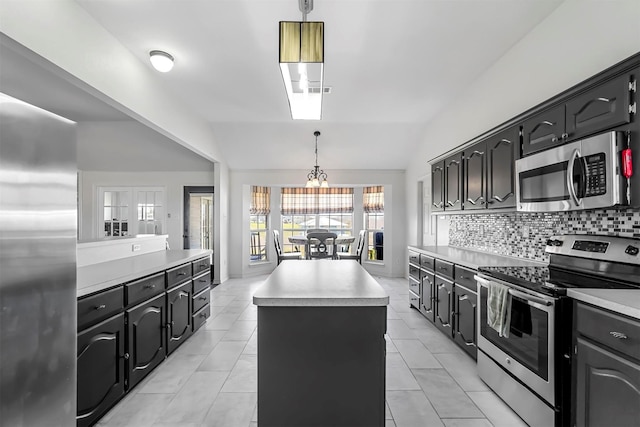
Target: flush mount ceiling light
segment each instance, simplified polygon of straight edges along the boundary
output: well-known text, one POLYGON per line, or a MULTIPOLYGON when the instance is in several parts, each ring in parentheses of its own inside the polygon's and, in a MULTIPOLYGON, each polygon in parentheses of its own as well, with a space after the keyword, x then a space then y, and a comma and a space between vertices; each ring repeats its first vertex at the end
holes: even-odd
POLYGON ((168 72, 172 69, 174 64, 174 60, 173 56, 166 52, 158 50, 152 50, 149 54, 151 63, 156 70, 163 73, 168 72))
POLYGON ((315 166, 307 176, 308 180, 305 187, 310 188, 316 188, 318 187, 323 188, 327 188, 329 187, 327 179, 327 175, 324 171, 319 168, 317 158, 318 154, 317 143, 318 137, 321 133, 318 131, 314 131, 315 141, 315 166))
POLYGON ((279 53, 280 67, 289 103, 292 119, 297 120, 321 120, 322 113, 324 45, 324 22, 306 22, 306 16, 313 8, 313 0, 299 0, 299 7, 303 15, 302 22, 283 21, 279 22, 279 38, 280 42, 279 53))

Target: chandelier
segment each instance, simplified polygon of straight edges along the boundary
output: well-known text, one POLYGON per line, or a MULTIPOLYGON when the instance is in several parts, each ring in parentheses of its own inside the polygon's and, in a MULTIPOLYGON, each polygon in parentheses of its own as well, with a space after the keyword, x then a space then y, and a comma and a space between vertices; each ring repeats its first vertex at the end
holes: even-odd
POLYGON ((314 131, 315 141, 315 166, 307 176, 308 180, 305 187, 308 188, 328 188, 327 174, 319 168, 318 163, 318 157, 317 140, 321 133, 318 131, 314 131))
POLYGON ((292 119, 297 120, 320 120, 322 116, 322 100, 324 88, 323 74, 324 50, 324 22, 307 22, 307 15, 313 8, 313 0, 299 0, 299 8, 303 15, 303 21, 280 21, 279 26, 279 63, 289 103, 292 119))

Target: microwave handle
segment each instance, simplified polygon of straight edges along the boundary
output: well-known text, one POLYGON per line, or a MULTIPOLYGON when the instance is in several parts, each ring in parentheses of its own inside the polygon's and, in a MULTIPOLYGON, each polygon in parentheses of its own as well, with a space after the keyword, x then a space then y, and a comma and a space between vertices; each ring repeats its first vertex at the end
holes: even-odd
POLYGON ((575 149, 571 155, 568 163, 566 179, 566 184, 569 194, 574 201, 577 206, 580 206, 582 203, 582 199, 579 199, 575 191, 573 183, 573 173, 575 162, 579 156, 579 150, 575 149))

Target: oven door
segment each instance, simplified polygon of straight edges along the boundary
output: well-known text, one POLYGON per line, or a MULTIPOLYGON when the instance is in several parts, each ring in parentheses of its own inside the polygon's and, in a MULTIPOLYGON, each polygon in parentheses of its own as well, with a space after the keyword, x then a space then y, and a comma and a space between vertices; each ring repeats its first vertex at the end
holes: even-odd
POLYGON ((556 299, 545 295, 541 295, 502 281, 483 276, 476 276, 480 298, 478 314, 478 348, 490 357, 503 368, 548 402, 551 406, 555 406, 554 337, 554 328, 556 299), (509 292, 511 299, 511 325, 509 337, 502 337, 487 324, 487 306, 488 286, 491 281, 509 286, 509 292))

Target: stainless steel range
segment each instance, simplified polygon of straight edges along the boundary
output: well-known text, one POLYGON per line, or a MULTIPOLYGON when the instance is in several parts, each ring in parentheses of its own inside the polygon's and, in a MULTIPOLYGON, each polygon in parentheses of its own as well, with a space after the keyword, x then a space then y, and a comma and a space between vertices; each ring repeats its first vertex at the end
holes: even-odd
POLYGON ((603 236, 579 235, 555 236, 546 241, 545 252, 551 255, 549 265, 536 267, 482 267, 476 277, 480 299, 478 314, 478 369, 480 377, 531 426, 564 426, 570 424, 571 385, 571 360, 572 303, 566 295, 567 288, 583 288, 640 289, 640 240, 603 236), (495 329, 496 295, 501 296, 505 305, 503 327, 495 329))

